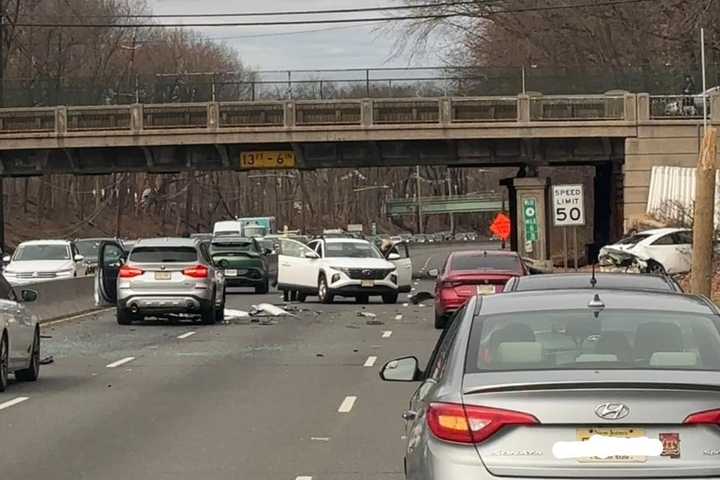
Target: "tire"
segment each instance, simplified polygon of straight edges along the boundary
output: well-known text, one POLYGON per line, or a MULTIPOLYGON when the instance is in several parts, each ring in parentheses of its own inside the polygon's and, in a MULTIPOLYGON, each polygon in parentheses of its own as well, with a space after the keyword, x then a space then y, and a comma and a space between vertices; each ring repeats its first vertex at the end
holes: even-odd
POLYGON ((356 296, 355 299, 356 303, 361 304, 365 304, 369 303, 369 296, 367 295, 358 295, 360 296, 356 296))
POLYGON ((307 294, 306 294, 302 292, 298 292, 297 299, 298 302, 303 303, 305 302, 307 298, 307 294))
POLYGON ((4 332, 0 341, 0 392, 4 392, 8 385, 9 359, 9 348, 7 336, 4 332))
POLYGON ((657 262, 651 260, 649 261, 648 262, 648 273, 659 275, 664 275, 666 274, 665 270, 663 266, 657 262))
POLYGON ((126 309, 118 307, 116 310, 116 317, 118 325, 130 325, 134 319, 132 315, 126 309))
POLYGON ((211 325, 215 323, 216 311, 215 307, 212 305, 206 309, 201 311, 201 323, 204 325, 211 325))
POLYGON ((318 296, 320 303, 329 304, 333 303, 334 295, 330 293, 325 276, 321 275, 319 279, 318 288, 318 296))
POLYGON ((297 290, 292 290, 290 293, 290 301, 297 301, 299 293, 297 290))
POLYGON ((267 279, 264 284, 260 286, 255 287, 255 293, 258 294, 267 294, 269 291, 269 282, 267 279))
POLYGON ((215 314, 214 323, 219 324, 223 323, 225 319, 224 313, 225 309, 225 305, 224 303, 215 310, 215 314))
POLYGON ((436 311, 434 319, 434 325, 435 329, 441 330, 445 329, 446 325, 446 317, 441 314, 438 314, 436 311))
POLYGON ((383 303, 388 304, 393 304, 397 303, 398 295, 398 293, 392 293, 394 294, 390 294, 384 295, 382 296, 383 302, 383 303))
POLYGON ((31 356, 31 361, 29 367, 26 369, 15 371, 15 380, 23 382, 34 382, 39 378, 40 362, 40 338, 39 329, 36 329, 34 336, 32 351, 31 356))

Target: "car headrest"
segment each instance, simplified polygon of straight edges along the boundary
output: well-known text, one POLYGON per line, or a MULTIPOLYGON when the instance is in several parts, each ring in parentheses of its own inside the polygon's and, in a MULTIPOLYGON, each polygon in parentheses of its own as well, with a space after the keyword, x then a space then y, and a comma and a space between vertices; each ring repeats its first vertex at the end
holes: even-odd
POLYGON ((638 326, 635 338, 635 358, 647 361, 656 352, 683 352, 684 348, 682 331, 679 326, 674 323, 664 322, 648 322, 638 326))
POLYGON ((497 362, 508 364, 526 364, 539 363, 543 361, 543 344, 536 342, 505 342, 498 345, 497 352, 497 362))
POLYGON ((576 358, 576 362, 580 363, 589 362, 616 362, 619 360, 617 355, 611 354, 581 354, 576 358))
POLYGON ((652 367, 696 367, 698 364, 698 356, 696 352, 656 352, 652 354, 649 365, 652 367))

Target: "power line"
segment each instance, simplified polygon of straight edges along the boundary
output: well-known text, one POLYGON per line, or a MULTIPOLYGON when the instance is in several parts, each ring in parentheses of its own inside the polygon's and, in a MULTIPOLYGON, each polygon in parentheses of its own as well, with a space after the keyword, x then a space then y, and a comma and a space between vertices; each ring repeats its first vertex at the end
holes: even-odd
MULTIPOLYGON (((471 15, 463 13, 446 13, 442 14, 415 15, 387 17, 353 18, 307 20, 293 20, 262 22, 195 23, 144 23, 128 24, 106 23, 89 24, 83 23, 25 23, 19 22, 12 25, 15 27, 56 28, 175 28, 198 27, 202 28, 225 27, 254 27, 277 26, 334 24, 365 23, 381 23, 420 20, 442 20, 462 16, 467 17, 471 15)), ((477 18, 487 18, 497 15, 573 9, 582 8, 594 8, 646 3, 655 0, 616 0, 611 1, 579 4, 497 10, 485 13, 477 18)))

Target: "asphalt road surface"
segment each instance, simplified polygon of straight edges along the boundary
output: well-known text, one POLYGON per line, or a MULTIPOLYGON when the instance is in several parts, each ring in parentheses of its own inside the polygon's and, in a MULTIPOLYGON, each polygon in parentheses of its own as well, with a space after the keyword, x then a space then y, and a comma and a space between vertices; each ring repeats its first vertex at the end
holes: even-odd
MULTIPOLYGON (((439 334, 432 327, 433 306, 402 305, 408 297, 404 293, 396 305, 317 304, 312 297, 294 317, 267 319, 260 323, 238 318, 222 325, 204 326, 187 322, 156 322, 126 326, 117 325, 112 311, 43 327, 43 356, 54 355, 55 363, 42 367, 38 383, 12 385, 0 398, 0 476, 10 480, 237 479, 392 480, 402 479, 402 415, 415 384, 383 384, 377 372, 386 360, 407 354, 417 354, 424 365, 439 334), (373 312, 383 325, 371 325, 358 312, 373 312)), ((280 295, 228 294, 228 308, 246 310, 261 302, 282 304, 280 295)), ((420 282, 416 289, 431 289, 429 282, 420 282)))

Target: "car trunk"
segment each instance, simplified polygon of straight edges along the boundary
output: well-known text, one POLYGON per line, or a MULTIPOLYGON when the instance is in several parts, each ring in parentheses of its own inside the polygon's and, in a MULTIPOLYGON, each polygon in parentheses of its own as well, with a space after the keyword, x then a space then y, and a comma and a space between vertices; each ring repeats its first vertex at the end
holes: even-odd
POLYGON ((204 279, 193 278, 184 274, 184 270, 197 266, 197 262, 171 262, 167 263, 149 263, 133 264, 133 268, 138 268, 142 270, 143 274, 137 277, 130 279, 130 287, 134 290, 142 289, 148 293, 156 292, 165 294, 174 290, 186 292, 188 288, 194 287, 197 283, 204 279))
POLYGON ((471 297, 480 294, 488 294, 501 293, 507 281, 517 274, 509 272, 483 272, 481 273, 457 273, 448 275, 445 280, 446 283, 453 286, 455 294, 460 297, 471 297))
POLYGON ((720 428, 716 425, 694 425, 683 423, 690 415, 719 408, 720 384, 718 375, 710 376, 706 372, 620 371, 566 371, 562 372, 535 372, 535 376, 544 378, 550 373, 553 378, 548 382, 528 381, 513 382, 517 372, 466 375, 464 404, 524 412, 534 416, 540 424, 521 426, 507 426, 484 442, 476 446, 483 463, 492 475, 513 477, 600 478, 607 477, 646 478, 711 477, 720 476, 720 428), (657 448, 663 447, 660 455, 616 455, 608 458, 579 456, 568 458, 560 452, 570 446, 577 448, 578 442, 588 440, 593 434, 621 438, 646 438, 654 441, 657 448), (603 419, 595 412, 604 404, 625 405, 629 411, 626 417, 616 420, 603 419), (503 381, 488 383, 489 375, 503 381), (682 378, 682 383, 671 383, 670 378, 682 378), (494 384, 503 386, 487 387, 494 384))

